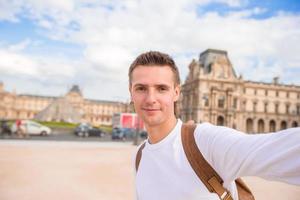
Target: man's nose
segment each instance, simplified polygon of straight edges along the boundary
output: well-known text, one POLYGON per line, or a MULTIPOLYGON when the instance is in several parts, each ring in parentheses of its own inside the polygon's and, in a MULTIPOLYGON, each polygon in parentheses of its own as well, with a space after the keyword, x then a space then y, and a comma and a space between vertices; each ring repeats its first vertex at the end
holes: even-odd
POLYGON ((148 90, 145 101, 146 101, 146 103, 152 104, 156 102, 156 95, 154 90, 148 90))

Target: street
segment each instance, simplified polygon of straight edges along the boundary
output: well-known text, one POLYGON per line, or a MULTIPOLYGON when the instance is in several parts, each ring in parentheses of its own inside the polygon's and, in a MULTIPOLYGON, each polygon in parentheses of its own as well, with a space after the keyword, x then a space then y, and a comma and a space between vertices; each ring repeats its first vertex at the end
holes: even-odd
MULTIPOLYGON (((136 147, 132 145, 132 142, 90 141, 89 142, 75 141, 32 140, 32 139, 19 140, 15 139, 1 139, 0 144, 0 200, 12 200, 16 199, 25 200, 52 200, 56 199, 73 200, 80 200, 84 199, 93 200, 129 200, 134 199, 134 180, 133 157, 136 147)), ((277 182, 271 182, 256 178, 244 178, 256 196, 256 200, 299 200, 300 192, 300 187, 277 182)))
MULTIPOLYGON (((103 142, 112 141, 111 136, 110 134, 106 134, 102 137, 93 136, 85 137, 80 137, 71 132, 54 132, 56 133, 47 136, 35 135, 31 135, 28 137, 24 138, 20 138, 16 135, 15 134, 11 135, 3 134, 2 136, 0 133, 0 139, 9 140, 24 140, 35 141, 35 140, 42 141, 40 140, 47 141, 65 141, 92 142, 103 142)), ((125 142, 122 140, 114 140, 114 142, 125 142)), ((127 141, 132 141, 133 143, 133 139, 131 138, 124 140, 127 141)))

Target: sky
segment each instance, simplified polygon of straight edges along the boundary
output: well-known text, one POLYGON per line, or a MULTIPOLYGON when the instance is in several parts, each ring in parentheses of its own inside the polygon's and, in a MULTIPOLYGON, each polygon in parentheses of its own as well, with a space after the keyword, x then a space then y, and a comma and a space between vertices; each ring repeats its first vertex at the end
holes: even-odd
POLYGON ((227 51, 230 59, 237 74, 242 75, 245 80, 269 82, 276 76, 280 76, 280 83, 300 85, 300 0, 267 0, 263 1, 255 0, 176 0, 97 0, 0 0, 0 81, 4 83, 5 90, 10 92, 14 91, 18 94, 30 94, 48 96, 62 96, 75 84, 79 85, 85 98, 102 100, 123 101, 129 101, 128 82, 127 72, 130 64, 141 53, 152 50, 165 52, 173 57, 179 68, 182 83, 188 74, 188 66, 193 59, 199 59, 199 54, 209 48, 227 51))

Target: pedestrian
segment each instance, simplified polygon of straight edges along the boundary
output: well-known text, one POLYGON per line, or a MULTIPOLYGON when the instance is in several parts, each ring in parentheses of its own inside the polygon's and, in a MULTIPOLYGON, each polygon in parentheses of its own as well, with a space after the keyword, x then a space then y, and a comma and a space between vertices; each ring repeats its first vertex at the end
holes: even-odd
POLYGON ((24 129, 26 129, 25 125, 26 127, 26 124, 23 124, 22 121, 23 120, 17 119, 15 123, 16 123, 17 136, 20 138, 22 138, 27 137, 26 130, 24 129))
MULTIPOLYGON (((175 107, 180 95, 180 81, 178 68, 172 58, 168 55, 160 52, 151 51, 139 55, 129 67, 129 90, 135 110, 144 123, 149 136, 144 143, 138 147, 142 152, 135 179, 137 200, 180 200, 203 199, 215 200, 220 199, 218 195, 210 192, 197 176, 188 161, 182 145, 181 132, 182 121, 175 114, 175 107)), ((300 185, 300 128, 292 128, 273 133, 250 135, 227 127, 217 126, 207 123, 196 124, 194 135, 196 144, 205 159, 220 176, 223 180, 223 185, 234 200, 238 200, 238 196, 235 181, 238 177, 249 176, 256 176, 275 181, 280 181, 292 184, 300 185)))

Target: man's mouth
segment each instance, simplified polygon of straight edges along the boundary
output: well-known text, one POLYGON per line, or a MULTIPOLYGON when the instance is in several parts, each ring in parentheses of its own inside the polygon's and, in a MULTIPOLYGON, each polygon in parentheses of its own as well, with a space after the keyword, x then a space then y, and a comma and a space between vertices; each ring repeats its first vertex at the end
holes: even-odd
POLYGON ((156 112, 161 110, 157 108, 143 108, 141 109, 147 112, 151 113, 156 112))
POLYGON ((148 111, 159 111, 161 109, 155 108, 142 108, 143 110, 148 111))

